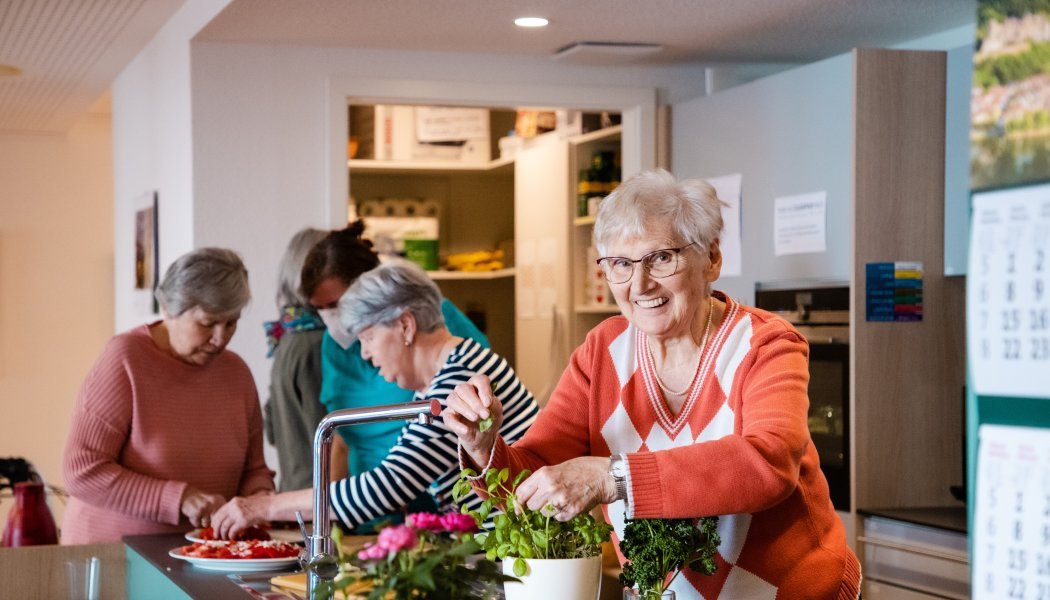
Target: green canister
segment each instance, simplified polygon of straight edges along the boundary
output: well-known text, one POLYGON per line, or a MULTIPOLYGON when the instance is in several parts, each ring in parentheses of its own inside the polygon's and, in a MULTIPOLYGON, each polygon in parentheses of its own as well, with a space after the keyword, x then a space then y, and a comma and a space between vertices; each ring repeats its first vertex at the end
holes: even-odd
POLYGON ((430 271, 438 270, 439 266, 438 251, 438 240, 434 239, 404 239, 405 258, 417 264, 425 270, 430 271))

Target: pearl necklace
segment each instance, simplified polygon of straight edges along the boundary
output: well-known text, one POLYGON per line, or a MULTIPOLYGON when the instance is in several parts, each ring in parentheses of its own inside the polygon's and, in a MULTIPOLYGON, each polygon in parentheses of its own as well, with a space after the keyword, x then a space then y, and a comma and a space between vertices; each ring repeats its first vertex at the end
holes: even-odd
POLYGON ((647 347, 653 367, 653 375, 658 385, 665 394, 681 397, 686 395, 693 384, 699 372, 704 349, 707 343, 712 322, 714 304, 714 300, 713 296, 709 296, 709 313, 707 319, 704 333, 700 344, 693 375, 685 389, 681 391, 674 391, 664 384, 659 375, 654 358, 652 354, 651 348, 647 343, 647 347))

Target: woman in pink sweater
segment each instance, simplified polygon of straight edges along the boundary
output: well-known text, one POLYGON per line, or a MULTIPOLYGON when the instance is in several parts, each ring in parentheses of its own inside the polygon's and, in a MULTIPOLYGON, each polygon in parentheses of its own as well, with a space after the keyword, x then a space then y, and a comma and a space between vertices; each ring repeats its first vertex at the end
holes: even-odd
POLYGON ((171 265, 156 292, 163 319, 115 336, 109 341, 83 383, 77 399, 63 462, 64 480, 72 497, 64 514, 61 540, 64 545, 119 541, 123 535, 176 532, 207 525, 211 514, 231 496, 273 492, 273 474, 263 461, 263 426, 255 384, 245 363, 237 355, 225 349, 236 330, 241 311, 250 298, 247 273, 236 252, 205 247, 182 256, 171 265))
POLYGON ((552 505, 558 519, 567 520, 600 504, 619 539, 627 519, 719 517, 718 571, 710 577, 686 569, 670 586, 679 599, 858 598, 861 566, 846 542, 844 526, 835 513, 807 426, 808 345, 783 318, 740 304, 711 286, 720 274, 721 203, 712 187, 701 180, 679 182, 661 169, 630 178, 600 204, 593 232, 602 268, 623 316, 610 318, 591 331, 583 345, 577 349, 547 405, 525 436, 511 447, 496 435, 502 414, 482 376, 460 385, 449 396, 444 421, 459 436, 461 461, 475 470, 488 466, 535 471, 518 489, 518 498, 533 510, 552 505), (477 422, 490 416, 495 424, 483 433, 477 422))

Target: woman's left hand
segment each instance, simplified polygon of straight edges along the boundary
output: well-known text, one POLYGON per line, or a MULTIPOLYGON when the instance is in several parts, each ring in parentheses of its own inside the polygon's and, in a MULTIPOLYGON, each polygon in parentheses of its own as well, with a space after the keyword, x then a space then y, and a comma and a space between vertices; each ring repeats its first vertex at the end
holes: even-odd
POLYGON ((516 494, 519 501, 530 509, 540 511, 549 506, 552 514, 558 521, 567 521, 599 504, 613 502, 616 498, 615 482, 609 472, 609 459, 605 457, 578 457, 553 466, 546 466, 533 473, 518 486, 516 494))
POLYGON ((236 497, 231 499, 214 513, 211 518, 211 524, 217 539, 233 539, 238 534, 249 527, 268 524, 269 506, 275 494, 267 492, 245 497, 236 497))
POLYGON ((180 512, 185 515, 194 527, 208 527, 210 515, 226 501, 222 495, 204 492, 188 484, 184 489, 180 504, 180 512))

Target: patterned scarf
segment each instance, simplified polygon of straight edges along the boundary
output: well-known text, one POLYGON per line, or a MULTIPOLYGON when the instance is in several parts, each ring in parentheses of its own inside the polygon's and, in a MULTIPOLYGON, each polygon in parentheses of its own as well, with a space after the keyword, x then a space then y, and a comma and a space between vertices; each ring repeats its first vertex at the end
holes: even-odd
POLYGON ((320 329, 324 329, 324 324, 318 315, 313 310, 298 306, 289 306, 284 308, 278 320, 263 322, 268 347, 267 358, 271 358, 284 333, 295 333, 320 329))

